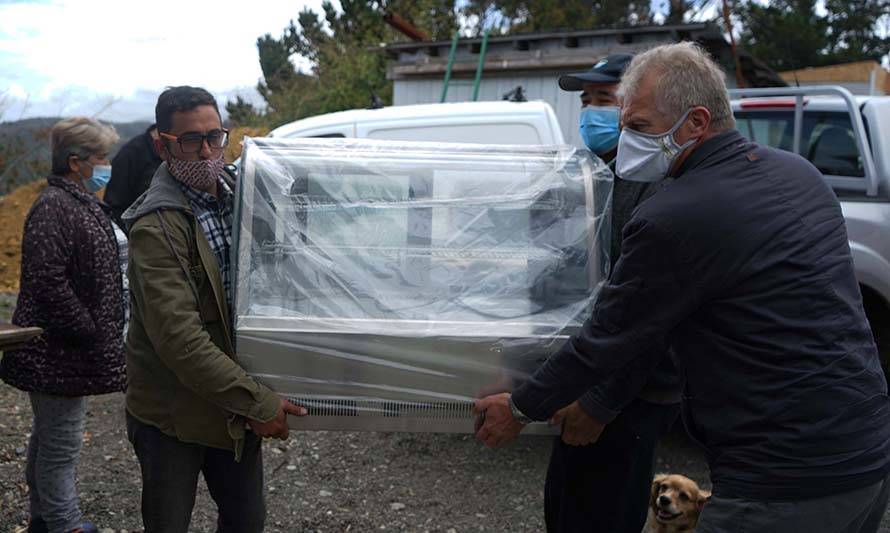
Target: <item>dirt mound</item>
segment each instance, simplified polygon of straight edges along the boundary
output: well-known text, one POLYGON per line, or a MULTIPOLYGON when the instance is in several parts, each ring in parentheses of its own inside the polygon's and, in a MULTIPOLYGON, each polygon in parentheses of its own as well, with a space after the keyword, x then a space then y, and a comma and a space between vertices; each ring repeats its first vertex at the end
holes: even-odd
POLYGON ((25 218, 31 206, 46 185, 46 181, 41 179, 17 188, 7 195, 0 197, 0 292, 17 292, 19 288, 21 255, 21 242, 25 218))
POLYGON ((224 158, 227 162, 231 163, 241 155, 242 149, 242 141, 245 136, 250 137, 262 137, 268 134, 269 130, 264 128, 248 127, 237 127, 231 129, 229 143, 224 152, 224 158))

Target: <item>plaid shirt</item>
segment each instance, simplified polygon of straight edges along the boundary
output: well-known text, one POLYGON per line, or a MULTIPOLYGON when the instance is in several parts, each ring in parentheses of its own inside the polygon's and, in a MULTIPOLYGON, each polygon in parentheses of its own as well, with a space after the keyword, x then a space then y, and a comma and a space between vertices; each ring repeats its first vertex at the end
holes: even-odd
POLYGON ((177 181, 177 183, 188 200, 196 218, 218 262, 225 289, 227 302, 231 313, 230 287, 231 283, 230 253, 232 242, 233 204, 233 192, 221 177, 219 180, 219 200, 209 193, 191 188, 177 181))

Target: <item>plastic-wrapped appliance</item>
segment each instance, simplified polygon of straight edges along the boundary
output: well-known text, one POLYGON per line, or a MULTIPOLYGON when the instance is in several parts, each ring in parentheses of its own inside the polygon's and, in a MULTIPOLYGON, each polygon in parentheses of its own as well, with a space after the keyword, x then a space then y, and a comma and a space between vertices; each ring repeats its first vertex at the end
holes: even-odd
MULTIPOLYGON (((585 319, 608 264, 608 226, 606 213, 613 175, 601 161, 571 146, 501 146, 336 139, 291 139, 247 138, 241 164, 236 211, 234 325, 239 362, 256 379, 309 410, 310 416, 290 419, 296 429, 473 432, 473 399, 489 393, 511 390, 552 354, 585 319)), ((548 432, 546 425, 531 424, 527 432, 548 432)))

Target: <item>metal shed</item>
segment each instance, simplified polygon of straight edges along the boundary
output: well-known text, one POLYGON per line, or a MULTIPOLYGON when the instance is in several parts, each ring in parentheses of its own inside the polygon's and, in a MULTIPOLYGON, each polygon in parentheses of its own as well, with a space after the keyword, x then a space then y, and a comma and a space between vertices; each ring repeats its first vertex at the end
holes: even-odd
MULTIPOLYGON (((613 53, 636 53, 661 44, 689 40, 699 42, 726 68, 728 86, 736 87, 733 62, 730 46, 719 27, 711 22, 670 26, 654 26, 493 36, 488 39, 477 100, 501 100, 505 93, 521 85, 526 99, 546 101, 553 107, 567 142, 578 146, 580 142, 577 126, 580 109, 578 94, 561 91, 556 82, 562 73, 587 70, 600 58, 613 53)), ((440 102, 452 41, 390 43, 382 48, 390 59, 386 75, 394 82, 393 105, 403 105, 440 102)), ((473 83, 483 44, 483 37, 460 39, 456 49, 446 101, 455 102, 471 100, 473 83)), ((751 87, 786 85, 780 77, 748 54, 741 52, 740 59, 745 85, 751 87)))

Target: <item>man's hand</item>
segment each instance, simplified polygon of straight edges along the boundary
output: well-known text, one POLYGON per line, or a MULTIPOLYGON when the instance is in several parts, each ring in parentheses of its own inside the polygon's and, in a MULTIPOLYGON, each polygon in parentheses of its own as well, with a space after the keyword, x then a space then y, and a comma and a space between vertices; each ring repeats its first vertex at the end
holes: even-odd
POLYGON ((551 425, 563 424, 562 439, 564 443, 574 446, 581 446, 596 442, 605 427, 605 425, 592 418, 583 409, 577 400, 554 414, 550 421, 551 425))
POLYGON ((282 398, 278 412, 275 418, 267 422, 262 422, 250 419, 247 422, 253 432, 260 437, 272 437, 284 440, 288 438, 289 430, 287 423, 287 415, 304 416, 309 412, 303 407, 298 406, 282 398))
POLYGON ((496 448, 502 446, 514 438, 521 432, 523 425, 514 418, 509 406, 509 393, 503 393, 485 397, 475 402, 474 411, 478 416, 476 424, 476 437, 490 448, 496 448))

